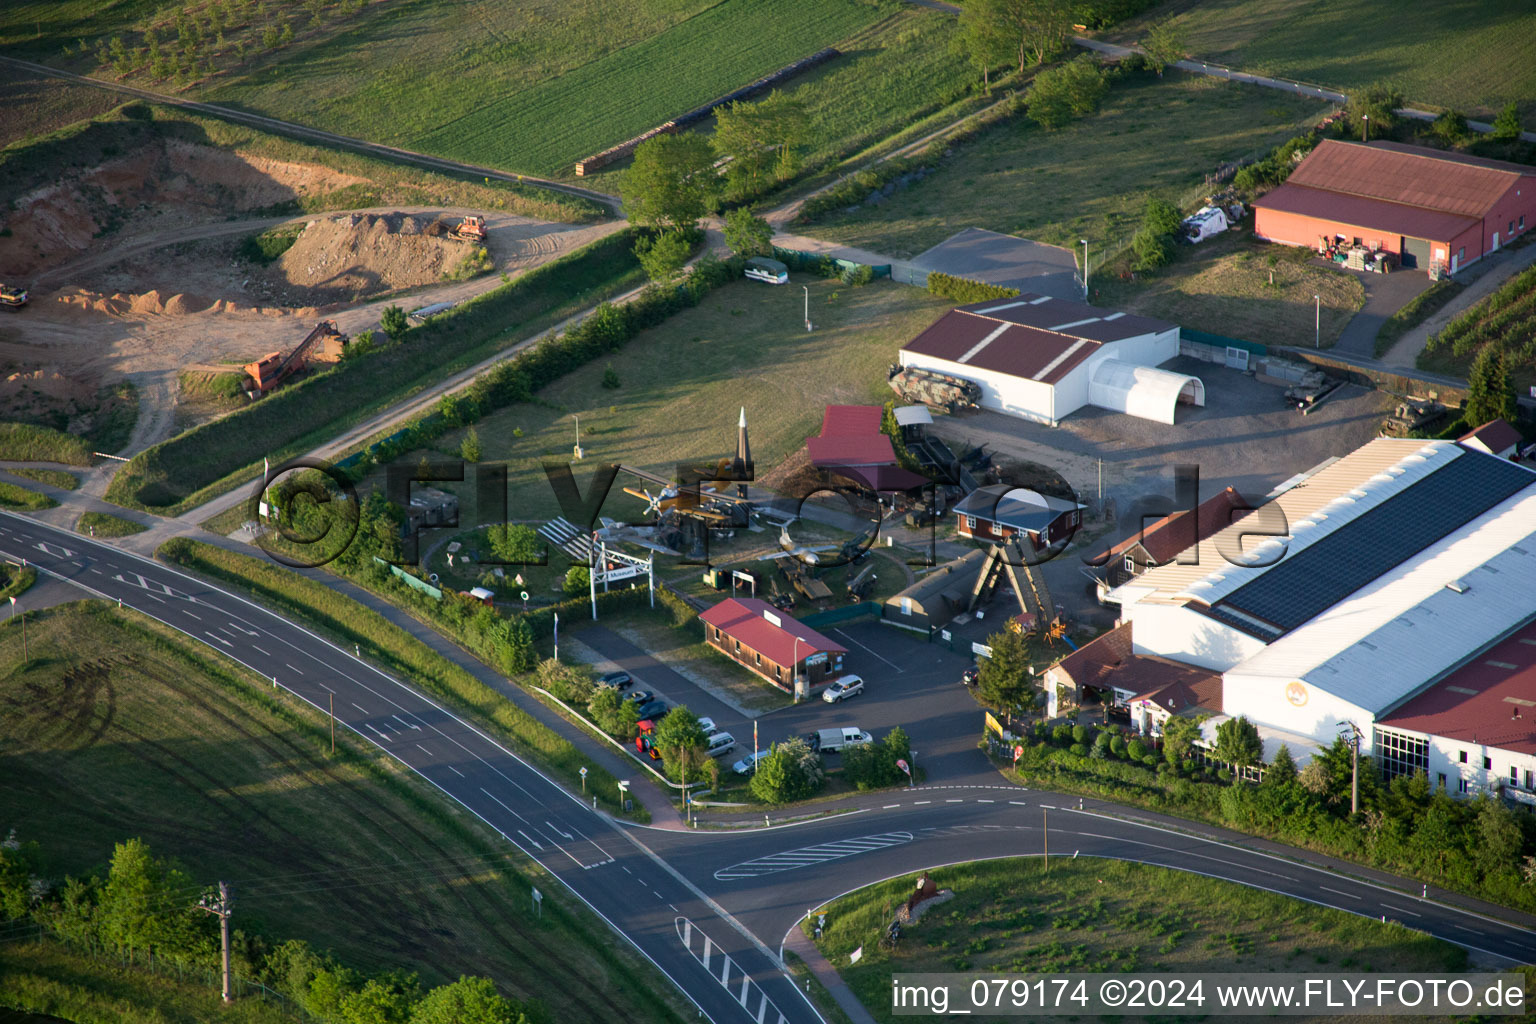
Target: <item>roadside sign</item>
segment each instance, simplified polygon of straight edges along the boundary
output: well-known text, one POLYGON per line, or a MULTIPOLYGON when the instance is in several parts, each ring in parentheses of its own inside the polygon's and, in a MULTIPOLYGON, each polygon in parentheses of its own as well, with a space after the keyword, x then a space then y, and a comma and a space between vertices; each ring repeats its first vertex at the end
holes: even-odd
POLYGON ((584 766, 579 769, 581 777, 584 778, 588 775, 588 769, 584 766))
POLYGON ((911 772, 907 762, 905 759, 898 759, 896 763, 898 767, 910 776, 911 772))
POLYGON ((1024 751, 1022 745, 1015 745, 1013 752, 1015 767, 1017 762, 1021 757, 1024 751))
POLYGON ((991 712, 985 712, 985 730, 996 733, 1000 738, 1004 731, 1000 723, 991 712))
POLYGON ((529 595, 526 590, 520 592, 521 599, 525 602, 529 600, 529 595))

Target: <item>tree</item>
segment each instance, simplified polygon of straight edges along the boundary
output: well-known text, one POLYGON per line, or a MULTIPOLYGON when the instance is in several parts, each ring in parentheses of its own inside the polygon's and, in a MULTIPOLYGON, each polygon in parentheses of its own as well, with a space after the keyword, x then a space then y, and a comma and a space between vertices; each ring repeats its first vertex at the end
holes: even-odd
POLYGON ((672 709, 657 727, 654 742, 661 752, 664 764, 669 774, 681 776, 683 769, 696 767, 702 757, 706 740, 705 734, 697 716, 684 705, 678 705, 672 709))
POLYGON ((37 866, 37 847, 35 843, 19 843, 13 829, 7 839, 0 843, 0 922, 13 920, 27 916, 31 908, 33 893, 33 881, 37 866))
POLYGON ((546 552, 535 528, 522 524, 495 524, 488 529, 488 540, 497 559, 504 562, 526 565, 540 563, 546 552))
POLYGON ((621 381, 617 372, 610 363, 605 368, 601 381, 601 387, 612 390, 621 387, 621 381))
POLYGON ((1346 108, 1352 123, 1359 129, 1363 118, 1368 120, 1378 137, 1396 124, 1395 111, 1403 106, 1403 97, 1400 90, 1391 85, 1377 82, 1364 88, 1350 97, 1346 108))
POLYGON ((1001 710, 1030 705, 1033 680, 1029 673, 1031 654, 1029 644, 1023 635, 1010 629, 1005 629, 987 638, 987 644, 991 650, 991 656, 980 662, 977 692, 982 703, 995 709, 1001 710))
POLYGON ((1055 131, 1075 118, 1091 113, 1096 109, 1108 87, 1097 62, 1092 56, 1085 54, 1059 67, 1049 69, 1038 74, 1027 95, 1029 117, 1046 130, 1055 131))
POLYGON ((815 793, 821 786, 825 777, 825 770, 819 755, 811 750, 803 740, 796 738, 776 745, 758 763, 750 783, 752 793, 765 802, 779 804, 805 799, 815 793))
POLYGON ((805 110, 801 102, 774 90, 768 97, 758 102, 735 101, 715 110, 717 122, 713 142, 715 152, 729 161, 725 171, 728 194, 738 199, 760 194, 769 184, 786 181, 799 170, 799 151, 804 142, 805 110))
POLYGON ((747 207, 740 207, 727 212, 724 219, 724 235, 726 243, 732 252, 745 257, 760 256, 771 256, 773 248, 772 243, 773 229, 766 220, 753 214, 747 207))
POLYGON ((1470 369, 1468 395, 1463 411, 1463 418, 1470 429, 1499 418, 1512 422, 1515 417, 1515 394, 1508 370, 1507 360, 1499 342, 1492 342, 1485 345, 1478 353, 1470 369))
POLYGON ((1262 756, 1262 744, 1256 728, 1244 715, 1218 723, 1216 730, 1216 745, 1213 756, 1232 765, 1236 776, 1242 768, 1259 763, 1262 756))
POLYGON ((719 183, 714 166, 714 152, 705 137, 691 133, 658 135, 637 147, 631 167, 624 177, 621 189, 624 208, 630 220, 635 223, 678 230, 690 230, 715 206, 719 183))
POLYGON ((1286 744, 1282 743, 1265 771, 1263 783, 1266 787, 1279 787, 1289 785, 1297 780, 1297 769, 1293 758, 1286 744))
POLYGON ((355 335, 343 351, 343 360, 359 359, 371 353, 375 345, 375 332, 371 330, 364 330, 355 335))
POLYGON ((1009 59, 1012 41, 995 9, 1000 5, 988 0, 966 4, 960 11, 957 30, 951 38, 950 45, 953 50, 963 55, 973 68, 981 74, 985 91, 990 95, 990 69, 1009 59))
POLYGON ((135 838, 116 844, 107 880, 102 889, 99 908, 101 937, 111 945, 132 952, 159 949, 186 950, 193 931, 189 907, 183 894, 192 890, 190 879, 177 869, 153 857, 144 841, 135 838))
POLYGON ((467 462, 476 463, 480 461, 482 454, 481 444, 476 428, 472 426, 467 431, 460 444, 460 455, 467 462))
POLYGON ((1436 138, 1448 145, 1454 145, 1467 139, 1470 133, 1466 117, 1458 111, 1448 110, 1437 116, 1432 124, 1432 130, 1436 138))
POLYGON ((433 988, 417 1004, 410 1017, 411 1024, 527 1024, 527 1018, 517 1004, 501 996, 488 978, 461 976, 457 981, 433 988))
POLYGON ((687 239, 681 232, 668 232, 652 237, 640 237, 634 247, 634 252, 642 267, 653 282, 666 283, 675 279, 686 263, 692 249, 687 239))
POLYGON ((1196 741, 1201 737, 1200 718, 1172 716, 1163 724, 1163 751, 1165 759, 1171 765, 1178 765, 1193 751, 1196 741))
POLYGON ((1491 138, 1496 141, 1514 141, 1518 139, 1521 133, 1518 105, 1512 101, 1499 112, 1492 125, 1491 138))
POLYGON ((572 566, 568 570, 563 583, 563 591, 569 595, 578 595, 590 593, 590 570, 584 566, 572 566))
POLYGON ((406 1024, 410 1019, 413 1006, 419 994, 419 986, 415 975, 391 972, 380 977, 368 979, 358 990, 345 994, 341 999, 341 1019, 344 1024, 406 1024))
POLYGON ((1187 54, 1187 44, 1182 31, 1170 18, 1151 27, 1142 43, 1142 47, 1153 69, 1161 76, 1165 68, 1185 58, 1187 54))
POLYGON ((968 0, 964 8, 968 12, 975 8, 975 17, 989 23, 988 33, 995 32, 1001 41, 997 45, 1015 54, 1020 72, 1024 71, 1030 58, 1037 66, 1064 49, 1075 16, 1073 0, 968 0))
POLYGON ((1476 846, 1474 854, 1484 874, 1489 875, 1515 866, 1523 845, 1522 828, 1502 801, 1483 796, 1478 799, 1475 821, 1476 846))
POLYGON ((391 340, 398 342, 410 327, 404 310, 398 306, 392 305, 385 308, 381 315, 381 327, 391 340))
POLYGON ((1174 249, 1174 238, 1181 226, 1179 211, 1171 202, 1155 197, 1148 197, 1144 205, 1142 225, 1132 238, 1132 248, 1135 255, 1134 269, 1143 271, 1159 268, 1172 260, 1174 249))

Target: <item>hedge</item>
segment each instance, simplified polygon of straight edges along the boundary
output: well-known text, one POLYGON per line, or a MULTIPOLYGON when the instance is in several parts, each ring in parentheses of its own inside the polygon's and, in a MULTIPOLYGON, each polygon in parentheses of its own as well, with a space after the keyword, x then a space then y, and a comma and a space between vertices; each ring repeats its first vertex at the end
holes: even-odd
POLYGON ((953 276, 938 272, 933 272, 928 275, 926 288, 931 294, 952 300, 962 305, 992 300, 1018 297, 1020 289, 990 284, 953 276))

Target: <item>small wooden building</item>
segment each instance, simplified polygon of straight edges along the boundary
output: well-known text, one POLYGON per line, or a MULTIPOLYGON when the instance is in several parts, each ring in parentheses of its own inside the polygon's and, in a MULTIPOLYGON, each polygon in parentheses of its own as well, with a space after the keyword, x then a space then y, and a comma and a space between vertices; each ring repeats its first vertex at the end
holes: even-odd
POLYGON ((842 674, 846 649, 764 601, 750 598, 728 598, 702 613, 700 617, 705 626, 707 643, 780 689, 792 693, 797 676, 812 686, 824 684, 842 674))

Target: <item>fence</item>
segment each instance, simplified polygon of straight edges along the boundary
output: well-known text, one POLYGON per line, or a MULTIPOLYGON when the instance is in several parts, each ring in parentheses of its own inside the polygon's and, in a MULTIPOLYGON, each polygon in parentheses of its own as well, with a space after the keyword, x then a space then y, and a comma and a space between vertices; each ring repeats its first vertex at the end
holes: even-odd
POLYGON ((409 586, 426 594, 436 600, 441 600, 444 592, 439 588, 405 571, 399 566, 387 563, 384 559, 374 556, 374 561, 381 565, 387 565, 391 573, 409 586))

